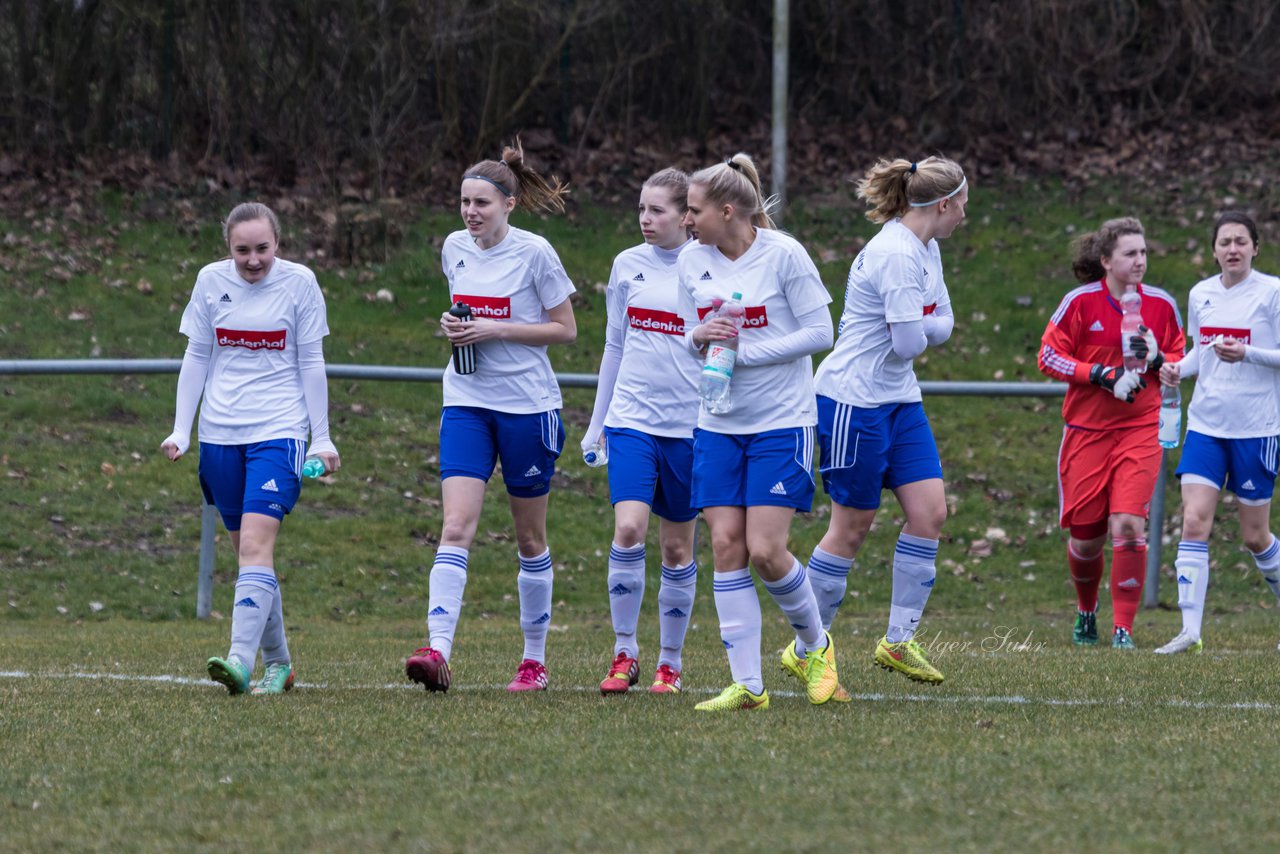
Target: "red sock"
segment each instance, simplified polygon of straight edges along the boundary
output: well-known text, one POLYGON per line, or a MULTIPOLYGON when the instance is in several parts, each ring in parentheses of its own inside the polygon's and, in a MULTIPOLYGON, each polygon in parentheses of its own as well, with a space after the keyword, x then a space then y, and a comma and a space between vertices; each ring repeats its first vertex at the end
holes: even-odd
POLYGON ((1103 556, 1101 552, 1091 559, 1085 559, 1078 556, 1068 543, 1068 563, 1070 575, 1076 589, 1078 602, 1078 610, 1087 613, 1096 611, 1099 587, 1103 571, 1103 556))
POLYGON ((1111 588, 1114 627, 1124 628, 1132 634, 1132 626, 1140 602, 1146 570, 1147 546, 1145 537, 1132 540, 1113 540, 1112 551, 1111 588))

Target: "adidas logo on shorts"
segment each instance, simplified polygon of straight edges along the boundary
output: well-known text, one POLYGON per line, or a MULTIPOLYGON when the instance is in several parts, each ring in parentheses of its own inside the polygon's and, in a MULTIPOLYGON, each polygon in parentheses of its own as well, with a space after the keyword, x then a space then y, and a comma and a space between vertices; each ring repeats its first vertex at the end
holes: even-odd
POLYGON ((278 487, 274 478, 273 478, 262 484, 260 488, 265 491, 279 492, 278 487))
POLYGON ((1256 489, 1250 478, 1241 485, 1241 489, 1249 490, 1256 489))
POLYGON ((1101 320, 1095 320, 1089 328, 1089 332, 1100 332, 1104 331, 1104 328, 1100 321, 1101 320))
POLYGON ((788 495, 782 482, 780 480, 769 490, 770 494, 784 496, 788 495))
POLYGON ((525 477, 532 477, 540 475, 542 472, 536 465, 532 465, 524 474, 525 477))

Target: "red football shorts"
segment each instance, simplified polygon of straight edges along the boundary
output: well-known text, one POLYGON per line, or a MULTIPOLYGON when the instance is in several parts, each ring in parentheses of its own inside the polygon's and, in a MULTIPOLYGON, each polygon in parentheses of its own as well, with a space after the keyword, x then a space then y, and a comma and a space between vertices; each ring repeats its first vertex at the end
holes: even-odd
POLYGON ((1082 527, 1106 520, 1111 514, 1124 513, 1146 518, 1162 458, 1162 450, 1157 441, 1157 425, 1153 422, 1142 426, 1097 431, 1065 427, 1058 462, 1061 528, 1082 527))

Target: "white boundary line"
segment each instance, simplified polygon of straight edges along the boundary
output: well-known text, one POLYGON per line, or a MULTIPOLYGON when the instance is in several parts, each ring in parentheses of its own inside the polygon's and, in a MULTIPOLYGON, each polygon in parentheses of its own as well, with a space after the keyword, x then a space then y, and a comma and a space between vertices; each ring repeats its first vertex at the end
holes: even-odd
MULTIPOLYGON (((855 701, 875 703, 899 701, 904 702, 986 705, 1067 707, 1132 707, 1151 706, 1205 710, 1275 711, 1280 708, 1277 704, 1263 701, 1226 703, 1175 699, 1140 702, 1120 697, 1112 699, 1078 699, 1044 698, 1019 695, 889 694, 876 692, 851 694, 855 701)), ((44 673, 13 670, 0 672, 0 679, 74 679, 213 687, 218 685, 211 680, 164 674, 152 675, 84 672, 44 673)), ((422 690, 418 685, 410 683, 386 683, 379 685, 337 685, 297 682, 295 689, 358 691, 381 690, 422 690)), ((453 685, 453 692, 497 692, 505 690, 505 685, 453 685)), ((589 693, 599 691, 595 686, 555 686, 550 690, 589 693)), ((800 692, 776 688, 770 692, 770 696, 789 698, 802 696, 800 692)), ((689 689, 683 693, 708 695, 720 693, 715 689, 689 689)))

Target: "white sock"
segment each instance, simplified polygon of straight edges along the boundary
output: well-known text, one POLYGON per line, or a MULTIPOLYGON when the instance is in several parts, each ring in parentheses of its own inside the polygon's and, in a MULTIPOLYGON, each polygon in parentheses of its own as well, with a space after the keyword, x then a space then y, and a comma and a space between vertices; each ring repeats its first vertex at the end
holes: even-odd
POLYGON ((886 638, 891 644, 911 640, 918 626, 936 578, 936 559, 938 540, 922 538, 900 533, 894 556, 890 617, 886 638))
POLYGON ((765 582, 764 586, 786 616, 797 635, 797 654, 802 654, 801 649, 821 648, 826 644, 818 605, 803 566, 793 556, 793 566, 783 578, 775 582, 765 582))
POLYGON ((616 637, 614 655, 625 651, 633 658, 638 658, 637 626, 645 588, 645 546, 643 542, 628 548, 621 547, 616 543, 611 544, 608 565, 607 581, 612 622, 616 637))
POLYGON ((1209 572, 1209 550, 1207 542, 1181 540, 1178 545, 1175 563, 1177 578, 1178 603, 1180 608, 1184 632, 1197 638, 1201 637, 1203 617, 1209 572))
POLYGON ((553 580, 552 560, 548 549, 537 557, 529 558, 518 555, 520 568, 518 579, 518 589, 520 605, 520 624, 525 638, 523 658, 545 663, 545 644, 551 617, 553 580))
POLYGON ((436 650, 448 661, 450 657, 462 605, 462 598, 466 583, 469 551, 459 547, 439 546, 429 576, 429 595, 427 623, 430 647, 436 650))
MULTIPOLYGON (((829 631, 838 609, 842 603, 847 589, 847 579, 855 558, 847 558, 829 553, 819 547, 815 547, 807 567, 808 579, 818 605, 823 629, 829 631)), ((799 649, 803 642, 797 634, 797 653, 803 655, 799 649)))
POLYGON ((265 627, 274 605, 275 592, 278 584, 273 567, 246 566, 240 568, 235 587, 231 632, 231 643, 228 658, 237 658, 252 671, 254 667, 265 627))
POLYGON ((288 664, 291 660, 286 637, 282 611, 282 591, 277 587, 275 593, 273 606, 262 635, 261 646, 264 665, 279 664, 288 664))
POLYGON ((755 695, 763 691, 761 656, 761 610, 749 567, 734 571, 715 573, 713 583, 714 598, 719 619, 721 639, 726 649, 733 681, 743 685, 755 695))
POLYGON ((660 650, 658 660, 659 665, 665 664, 677 671, 682 671, 682 648, 690 621, 696 591, 697 565, 695 560, 683 566, 672 568, 663 565, 661 581, 658 597, 660 632, 660 650))
POLYGON ((1280 600, 1280 542, 1273 534, 1270 544, 1264 551, 1257 553, 1252 553, 1256 564, 1264 579, 1275 596, 1280 600))

